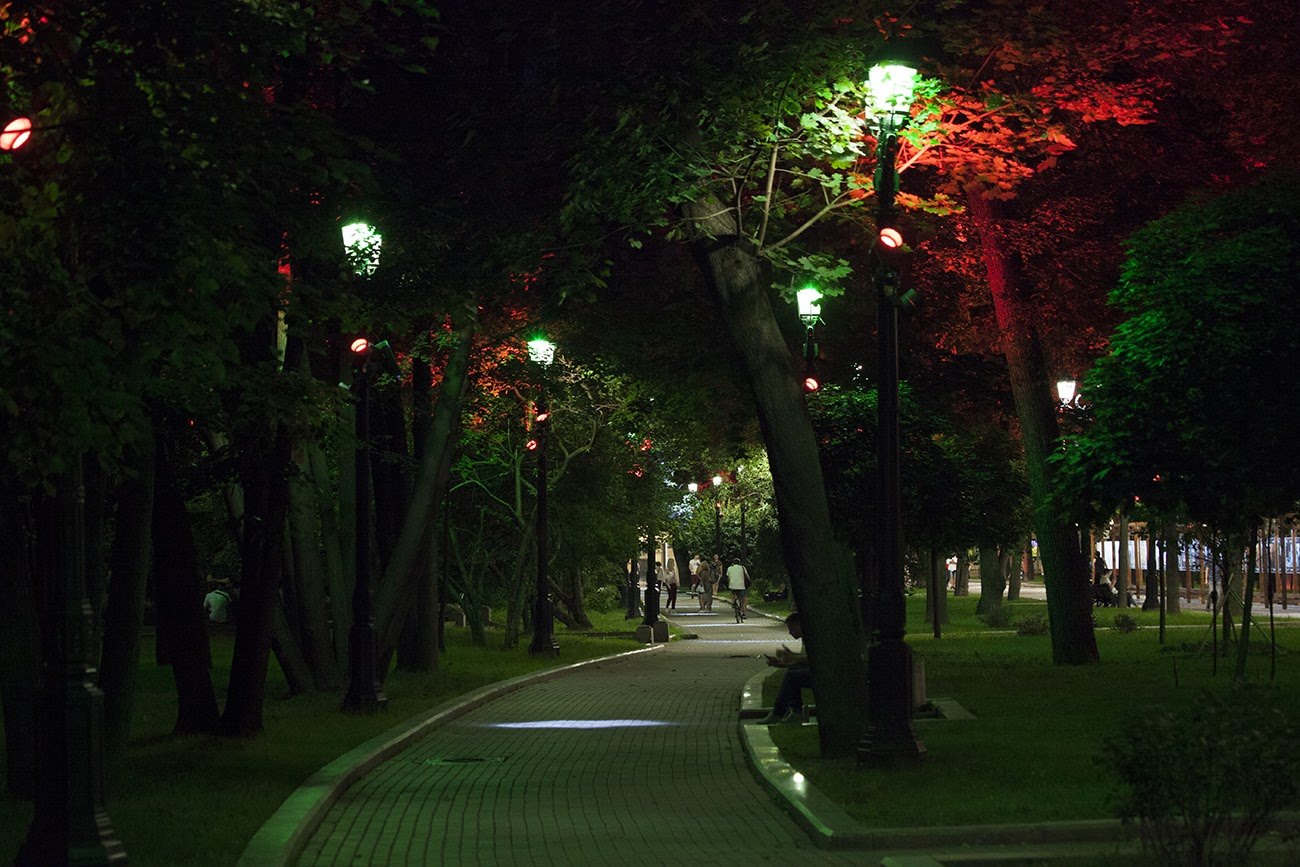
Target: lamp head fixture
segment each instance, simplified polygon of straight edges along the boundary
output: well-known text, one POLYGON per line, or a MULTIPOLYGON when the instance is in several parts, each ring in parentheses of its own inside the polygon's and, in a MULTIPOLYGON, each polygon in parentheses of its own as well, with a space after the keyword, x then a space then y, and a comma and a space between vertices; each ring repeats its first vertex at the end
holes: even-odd
POLYGON ((529 358, 533 362, 548 366, 553 362, 556 345, 542 337, 537 337, 528 341, 529 358))

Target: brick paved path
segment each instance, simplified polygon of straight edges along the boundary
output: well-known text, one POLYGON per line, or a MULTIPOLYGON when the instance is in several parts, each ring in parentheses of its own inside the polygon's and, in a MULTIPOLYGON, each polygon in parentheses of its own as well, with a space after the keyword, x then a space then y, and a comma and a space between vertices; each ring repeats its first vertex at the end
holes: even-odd
POLYGON ((508 694, 434 731, 374 770, 344 793, 303 851, 299 864, 591 865, 661 863, 740 865, 757 863, 852 864, 860 860, 819 850, 760 786, 745 761, 736 727, 739 692, 746 679, 762 668, 761 653, 788 639, 780 622, 756 617, 736 626, 727 605, 711 616, 691 613, 695 603, 684 598, 676 623, 700 635, 700 640, 675 641, 664 651, 591 666, 508 694))

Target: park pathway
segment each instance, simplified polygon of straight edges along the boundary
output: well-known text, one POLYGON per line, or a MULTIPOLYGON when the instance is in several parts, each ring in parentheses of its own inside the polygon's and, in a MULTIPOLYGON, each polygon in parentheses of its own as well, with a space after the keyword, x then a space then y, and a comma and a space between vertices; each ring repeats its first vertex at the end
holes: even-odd
POLYGON ((303 850, 299 865, 406 864, 594 865, 663 862, 718 865, 766 863, 854 864, 860 859, 819 850, 757 780, 747 763, 737 730, 738 696, 746 680, 763 669, 762 653, 789 639, 781 621, 754 615, 739 625, 724 602, 713 615, 694 613, 695 602, 683 596, 680 610, 667 616, 699 640, 672 641, 665 650, 593 665, 512 692, 436 729, 366 775, 341 796, 303 850))

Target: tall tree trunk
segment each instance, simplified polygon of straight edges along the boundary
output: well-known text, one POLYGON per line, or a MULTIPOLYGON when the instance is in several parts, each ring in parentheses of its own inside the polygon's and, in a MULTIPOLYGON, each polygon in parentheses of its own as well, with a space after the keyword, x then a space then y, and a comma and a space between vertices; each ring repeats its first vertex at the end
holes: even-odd
POLYGON ((1254 593, 1258 582, 1257 556, 1259 528, 1257 523, 1252 529, 1247 557, 1246 577, 1242 613, 1240 640, 1238 648, 1234 676, 1235 681, 1245 681, 1247 664, 1250 647, 1250 635, 1252 624, 1252 610, 1254 593))
POLYGON ((286 680, 290 696, 301 694, 316 688, 315 676, 301 645, 290 627, 283 604, 278 603, 274 606, 271 636, 271 648, 286 680))
POLYGON ((312 683, 317 689, 332 690, 340 685, 340 670, 334 655, 329 611, 327 577, 320 554, 321 531, 318 520, 319 510, 315 502, 309 462, 305 446, 301 445, 294 452, 295 469, 289 483, 289 523, 297 615, 301 648, 312 676, 312 683))
POLYGON ((939 548, 930 548, 924 556, 928 581, 928 587, 926 607, 926 620, 931 623, 934 637, 939 638, 941 634, 941 626, 949 623, 947 600, 947 576, 945 560, 939 548))
POLYGON ((375 603, 375 622, 377 645, 381 650, 394 647, 402 625, 402 617, 413 599, 421 552, 426 549, 426 539, 433 521, 435 503, 441 503, 450 473, 451 459, 458 437, 463 399, 468 380, 470 354, 477 325, 471 320, 458 329, 455 345, 449 356, 432 422, 419 466, 415 484, 398 538, 380 584, 375 603))
POLYGON ((683 206, 687 216, 697 221, 698 237, 693 246, 709 285, 715 293, 754 397, 771 469, 785 561, 796 602, 802 616, 818 706, 821 752, 827 756, 848 754, 865 731, 867 690, 866 641, 855 610, 857 591, 851 554, 833 534, 815 436, 800 387, 794 361, 774 318, 761 262, 748 245, 739 242, 734 213, 712 197, 683 206))
POLYGON ((1119 552, 1116 570, 1117 574, 1117 582, 1116 586, 1119 603, 1122 607, 1127 607, 1131 577, 1131 567, 1129 549, 1130 538, 1128 516, 1125 510, 1121 508, 1118 515, 1119 531, 1119 552))
POLYGON ((156 459, 151 436, 132 453, 128 472, 118 488, 105 613, 99 684, 105 700, 105 754, 111 777, 119 764, 129 734, 138 667, 145 596, 152 554, 152 526, 156 459))
MULTIPOLYGON (((438 640, 440 615, 438 601, 440 575, 438 567, 439 538, 442 522, 432 519, 428 525, 424 554, 417 569, 416 599, 407 625, 409 636, 404 633, 402 645, 398 651, 398 668, 411 671, 435 671, 439 663, 439 644, 438 640)), ((433 396, 432 360, 417 355, 412 358, 412 436, 414 455, 417 465, 424 456, 432 424, 433 396)))
POLYGON ((1032 549, 1027 543, 1023 550, 1017 548, 1015 554, 1016 564, 1012 567, 1008 581, 1006 597, 1007 601, 1019 600, 1022 586, 1022 574, 1026 580, 1032 577, 1033 567, 1032 549))
POLYGON ((244 477, 245 518, 241 546, 241 584, 234 653, 225 709, 221 722, 222 731, 233 736, 251 736, 262 731, 266 681, 276 609, 279 604, 283 536, 288 506, 288 470, 291 446, 283 426, 277 426, 273 441, 263 453, 252 458, 244 477))
POLYGON ((956 574, 954 582, 954 596, 968 596, 970 592, 969 586, 970 572, 968 560, 964 551, 957 554, 957 565, 956 574))
POLYGON ((1149 524, 1146 542, 1145 558, 1146 568, 1145 595, 1142 610, 1158 610, 1161 604, 1156 544, 1157 534, 1155 522, 1151 520, 1149 524))
POLYGON ((1059 434, 1047 369, 1031 313, 1024 309, 1015 260, 999 234, 991 200, 974 184, 966 189, 969 212, 979 233, 986 271, 1020 425, 1040 555, 1043 562, 1054 663, 1083 664, 1099 662, 1093 622, 1090 564, 1081 551, 1076 531, 1064 522, 1052 501, 1052 468, 1048 460, 1059 434))
POLYGON ((35 793, 36 692, 39 663, 37 652, 40 643, 35 579, 30 542, 33 531, 27 494, 19 492, 8 477, 0 477, 0 551, 5 552, 0 564, 0 641, 0 703, 3 711, 7 774, 6 787, 10 795, 30 799, 35 793))
POLYGON ((174 732, 215 732, 218 722, 218 709, 210 672, 211 656, 203 604, 204 592, 190 520, 175 475, 169 444, 160 439, 156 448, 154 508, 152 526, 153 580, 156 608, 155 620, 158 643, 167 648, 177 693, 178 709, 174 732))
POLYGON ((1179 543, 1176 525, 1171 521, 1164 521, 1161 527, 1161 542, 1164 570, 1164 601, 1166 613, 1176 614, 1181 612, 1180 594, 1182 582, 1179 567, 1179 543))
POLYGON ((1005 590, 1005 581, 997 548, 992 546, 980 546, 979 551, 979 561, 981 581, 981 591, 976 611, 979 615, 987 614, 1001 607, 1002 595, 1005 590))

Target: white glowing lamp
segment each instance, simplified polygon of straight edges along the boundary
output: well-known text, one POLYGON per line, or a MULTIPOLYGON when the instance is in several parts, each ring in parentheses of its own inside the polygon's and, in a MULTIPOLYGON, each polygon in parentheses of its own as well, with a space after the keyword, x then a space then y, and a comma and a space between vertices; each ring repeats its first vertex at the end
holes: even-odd
POLYGON ((382 237, 375 227, 363 222, 355 222, 343 226, 341 232, 346 253, 355 273, 359 276, 371 276, 378 267, 382 237))
POLYGON ((1076 393, 1077 383, 1073 380, 1064 379, 1057 381, 1056 386, 1058 397, 1060 401, 1063 405, 1068 405, 1072 403, 1076 393))
POLYGON ((548 366, 554 361, 555 345, 544 338, 538 337, 527 342, 530 361, 544 365, 548 366))
POLYGON ((868 82, 870 98, 870 107, 873 114, 880 116, 901 115, 905 116, 909 114, 914 97, 918 74, 918 69, 895 60, 882 59, 870 68, 868 82))
POLYGON ((821 308, 818 302, 823 296, 817 288, 810 286, 797 291, 796 296, 799 316, 805 323, 810 325, 816 322, 820 315, 821 308))

